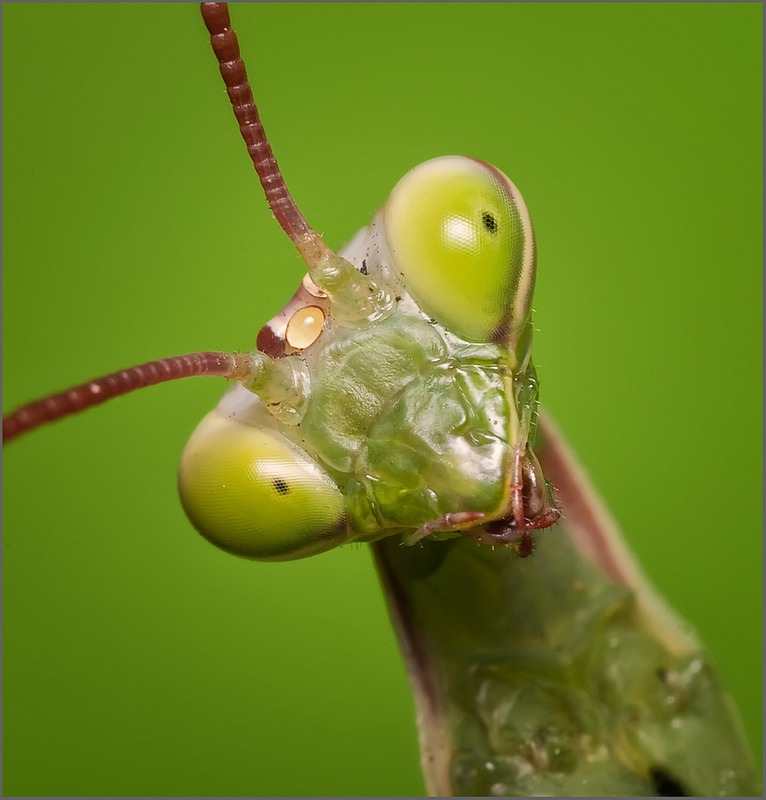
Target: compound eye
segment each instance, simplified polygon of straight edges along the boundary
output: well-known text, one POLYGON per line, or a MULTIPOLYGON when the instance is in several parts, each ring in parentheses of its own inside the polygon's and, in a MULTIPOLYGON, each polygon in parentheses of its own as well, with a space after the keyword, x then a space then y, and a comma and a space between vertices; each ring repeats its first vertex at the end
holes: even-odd
POLYGON ((424 312, 462 338, 471 341, 505 341, 521 328, 528 314, 534 280, 534 238, 530 218, 521 195, 508 178, 491 166, 468 158, 452 156, 426 162, 408 173, 395 187, 384 209, 384 219, 387 241, 396 268, 401 274, 408 290, 424 312))
POLYGON ((204 418, 190 439, 182 457, 179 473, 179 491, 184 510, 195 528, 213 544, 235 555, 258 560, 276 561, 294 559, 316 554, 340 545, 347 537, 343 496, 328 475, 303 451, 276 431, 246 426, 214 411, 204 418))

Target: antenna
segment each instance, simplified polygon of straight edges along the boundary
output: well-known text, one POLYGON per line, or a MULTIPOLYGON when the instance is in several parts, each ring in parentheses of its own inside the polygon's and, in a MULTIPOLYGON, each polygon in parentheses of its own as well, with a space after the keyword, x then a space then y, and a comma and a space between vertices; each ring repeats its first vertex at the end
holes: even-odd
MULTIPOLYGON (((357 283, 363 288, 363 295, 368 295, 384 309, 391 305, 387 296, 378 292, 382 299, 370 291, 371 282, 359 274, 352 265, 332 251, 306 221, 287 188, 265 133, 240 54, 237 36, 232 28, 226 3, 201 3, 201 9, 240 130, 274 216, 295 245, 309 268, 323 287, 342 287, 357 283)), ((152 361, 102 377, 22 406, 3 418, 3 444, 39 426, 82 411, 140 388, 182 378, 203 375, 219 376, 232 380, 242 380, 262 363, 260 354, 243 355, 214 352, 201 352, 152 361)), ((350 295, 355 315, 368 313, 357 309, 358 298, 350 295)))
POLYGON ((309 225, 289 191, 267 138, 240 53, 237 36, 231 25, 227 3, 201 3, 202 16, 210 34, 211 46, 219 62, 220 69, 239 129, 264 191, 268 203, 276 219, 298 250, 311 271, 318 266, 321 260, 335 254, 309 225))
POLYGON ((251 373, 254 361, 253 356, 212 352, 200 352, 187 355, 164 358, 116 372, 24 405, 3 418, 3 445, 20 435, 39 426, 88 409, 114 398, 145 387, 182 378, 202 375, 217 376, 238 381, 251 373))

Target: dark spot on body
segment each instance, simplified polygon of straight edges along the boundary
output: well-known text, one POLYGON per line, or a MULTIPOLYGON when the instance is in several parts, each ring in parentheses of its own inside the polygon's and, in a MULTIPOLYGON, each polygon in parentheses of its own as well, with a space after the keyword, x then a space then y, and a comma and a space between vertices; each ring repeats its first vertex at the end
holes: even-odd
POLYGON ((682 784, 666 769, 662 767, 652 767, 648 773, 658 797, 659 796, 679 797, 686 796, 690 796, 685 790, 682 784))
POLYGON ((497 220, 494 214, 490 212, 486 211, 482 213, 482 223, 487 231, 493 234, 497 233, 498 229, 498 225, 497 220))
POLYGON ((273 479, 273 484, 274 488, 279 494, 283 496, 289 493, 290 489, 288 483, 284 479, 280 478, 273 479))
POLYGON ((366 276, 369 274, 366 262, 366 259, 363 259, 362 264, 360 270, 361 274, 365 275, 366 276))

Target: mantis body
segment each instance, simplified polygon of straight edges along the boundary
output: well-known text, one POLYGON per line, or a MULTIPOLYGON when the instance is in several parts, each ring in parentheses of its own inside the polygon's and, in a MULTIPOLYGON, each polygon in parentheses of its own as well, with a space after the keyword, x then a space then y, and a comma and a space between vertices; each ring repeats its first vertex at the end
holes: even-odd
MULTIPOLYGON (((284 587, 284 578, 280 576, 280 577, 276 578, 275 583, 271 589, 271 596, 272 598, 277 595, 280 587, 284 587)), ((237 571, 242 569, 242 567, 248 565, 241 565, 238 567, 234 567, 235 574, 241 576, 244 581, 244 573, 237 571)), ((92 595, 88 597, 83 597, 84 607, 85 609, 91 606, 90 598, 92 595)), ((326 581, 322 588, 322 590, 318 591, 318 594, 326 594, 328 590, 326 581)), ((273 608, 269 611, 263 613, 267 616, 276 614, 276 607, 271 607, 273 608)), ((356 656, 348 656, 343 659, 343 663, 346 669, 348 668, 348 663, 349 659, 356 656)), ((242 742, 241 744, 243 751, 243 758, 244 756, 244 752, 248 750, 248 742, 242 742)), ((311 696, 322 693, 315 688, 315 690, 308 693, 306 697, 311 696)), ((257 324, 259 324, 269 315, 261 315, 258 319, 257 324)), ((199 339, 200 344, 206 344, 208 341, 207 337, 203 339, 199 339)), ((211 624, 218 621, 218 615, 215 615, 211 620, 211 624)), ((122 571, 124 564, 115 572, 115 575, 119 575, 122 571)), ((152 542, 154 547, 154 543, 157 537, 155 533, 151 536, 152 542)), ((140 589, 137 584, 134 589, 130 591, 136 591, 136 593, 140 593, 140 589)), ((390 739, 396 737, 389 737, 389 739, 386 743, 386 746, 390 747, 391 745, 390 739)), ((121 360, 129 360, 135 356, 129 355, 121 360)), ((289 626, 292 623, 288 622, 283 621, 282 620, 280 624, 286 625, 285 624, 289 626)), ((68 539, 65 549, 69 549, 70 545, 70 540, 68 539)), ((247 665, 242 668, 249 670, 251 666, 249 662, 247 665)), ((140 601, 138 601, 138 608, 131 606, 132 608, 136 608, 136 613, 140 608, 140 601)), ((349 587, 344 585, 344 591, 350 591, 349 587)), ((318 673, 321 671, 318 667, 312 672, 318 673)), ((374 681, 376 686, 380 684, 380 679, 374 681)), ((197 415, 196 409, 190 416, 193 417, 197 415)), ((263 609, 264 607, 263 601, 260 602, 260 608, 263 609)), ((56 480, 51 480, 50 483, 54 483, 61 478, 56 478, 56 480)), ((337 586, 333 584, 333 591, 337 591, 337 586)), ((158 639, 164 640, 168 637, 166 636, 162 636, 158 639)), ((188 346, 188 342, 186 342, 180 347, 188 346)), ((345 606, 348 602, 341 602, 340 604, 345 606)), ((273 689, 269 689, 269 694, 273 694, 273 689)), ((297 681, 298 676, 296 675, 295 683, 298 684, 298 679, 297 681)), ((191 422, 187 424, 187 428, 191 426, 191 422)), ((123 622, 124 624, 127 618, 123 617, 123 622)), ((670 547, 672 543, 669 543, 665 546, 670 547)), ((89 367, 89 371, 92 371, 93 367, 89 367)), ((302 565, 299 569, 306 569, 302 565)), ((209 63, 206 63, 206 67, 209 67, 209 63)), ((203 551, 208 555, 209 555, 208 551, 203 551)), ((147 645, 147 649, 149 649, 149 642, 147 645)), ((91 550, 94 546, 96 545, 91 545, 91 550)), ((97 631, 92 631, 93 635, 97 631)), ((298 672, 302 675, 302 670, 298 672)), ((222 601, 221 601, 224 606, 226 604, 222 601)), ((201 569, 200 574, 201 575, 203 574, 201 569)), ((114 362, 110 361, 109 363, 111 364, 114 362)), ((117 435, 115 435, 115 439, 117 439, 117 435)), ((252 579, 248 577, 248 581, 252 579)), ((135 527, 135 522, 132 526, 135 527)), ((113 575, 112 580, 115 579, 113 575)), ((136 733, 139 732, 137 728, 136 733)), ((474 150, 474 147, 470 148, 474 150)), ((178 350, 178 347, 174 348, 178 350)), ((72 543, 71 546, 75 546, 72 543)), ((280 606, 280 612, 281 610, 281 604, 280 606)), ((345 677, 344 680, 348 680, 345 677)), ((76 702, 74 706, 77 706, 76 702)), ((215 680, 212 681, 215 683, 215 680)), ((128 617, 130 616, 128 613, 128 617)), ((351 759, 352 761, 355 759, 351 759)), ((344 673, 345 675, 345 668, 344 673)))

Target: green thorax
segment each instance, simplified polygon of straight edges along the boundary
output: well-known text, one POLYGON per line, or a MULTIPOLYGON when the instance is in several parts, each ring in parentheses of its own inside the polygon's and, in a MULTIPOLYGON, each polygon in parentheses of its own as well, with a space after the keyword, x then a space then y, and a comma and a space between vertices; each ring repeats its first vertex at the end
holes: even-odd
POLYGON ((403 548, 388 538, 375 544, 377 561, 404 647, 420 702, 421 735, 427 735, 436 767, 432 793, 481 796, 747 795, 755 793, 756 777, 734 711, 705 652, 698 647, 674 652, 653 633, 632 589, 610 581, 574 548, 565 530, 540 538, 534 557, 521 561, 506 549, 477 547, 465 538, 447 542, 424 542, 422 548, 403 548))

